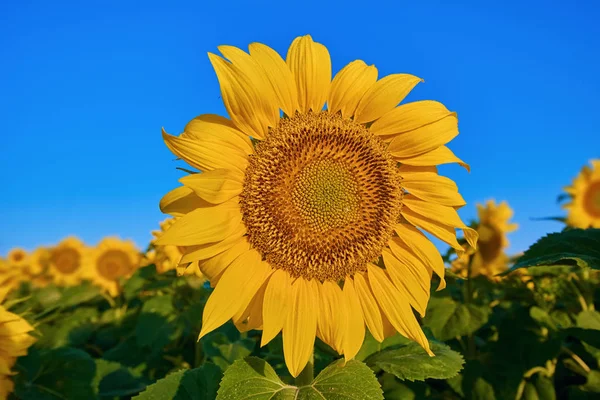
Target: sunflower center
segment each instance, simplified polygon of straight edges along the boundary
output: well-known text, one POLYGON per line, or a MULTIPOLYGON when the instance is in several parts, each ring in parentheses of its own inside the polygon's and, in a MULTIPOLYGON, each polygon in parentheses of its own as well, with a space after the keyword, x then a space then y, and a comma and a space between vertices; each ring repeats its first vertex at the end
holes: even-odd
POLYGON ((20 251, 15 251, 12 255, 12 261, 18 263, 24 260, 25 258, 25 254, 24 252, 19 250, 20 251))
POLYGON ((583 200, 583 205, 586 211, 591 215, 597 218, 600 218, 600 181, 593 181, 587 189, 584 195, 583 200))
POLYGON ((485 224, 482 224, 478 230, 479 235, 478 245, 478 249, 484 262, 490 262, 495 260, 502 252, 503 238, 503 233, 493 226, 485 224))
POLYGON ((286 270, 294 277, 336 281, 366 269, 366 264, 377 259, 392 234, 400 213, 403 192, 397 167, 380 139, 371 134, 365 127, 327 112, 297 114, 294 118, 282 119, 265 140, 257 144, 255 154, 250 157, 240 203, 249 241, 273 267, 286 270))
POLYGON ((302 169, 298 174, 292 190, 292 202, 307 225, 316 231, 323 232, 332 228, 341 228, 356 220, 359 213, 360 200, 358 187, 353 175, 344 163, 327 159, 313 161, 302 169))
POLYGON ((133 267, 127 254, 119 250, 108 250, 98 258, 97 265, 97 272, 103 277, 108 280, 116 280, 121 277, 127 275, 133 268, 133 267))
POLYGON ((56 250, 52 255, 52 261, 56 269, 60 272, 64 274, 71 274, 76 271, 79 267, 80 263, 80 254, 74 249, 68 248, 56 250))

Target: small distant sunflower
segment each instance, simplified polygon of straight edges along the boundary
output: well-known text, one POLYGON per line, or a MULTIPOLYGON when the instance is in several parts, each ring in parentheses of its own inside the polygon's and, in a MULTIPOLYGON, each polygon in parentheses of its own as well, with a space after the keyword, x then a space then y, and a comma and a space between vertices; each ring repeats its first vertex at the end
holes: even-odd
POLYGON ((431 276, 435 271, 444 286, 444 264, 437 249, 418 228, 429 232, 462 252, 454 228, 462 229, 470 244, 476 245, 477 233, 463 224, 456 211, 465 204, 454 182, 438 175, 435 165, 454 162, 467 166, 444 145, 458 135, 457 115, 436 101, 420 101, 397 106, 422 79, 408 74, 393 74, 377 80, 377 69, 359 60, 349 63, 333 79, 328 49, 308 36, 295 38, 285 59, 264 44, 251 43, 248 53, 231 46, 218 47, 224 58, 208 53, 219 80, 223 101, 231 119, 209 114, 195 117, 178 137, 162 133, 167 146, 175 155, 202 172, 193 173, 179 180, 184 185, 168 193, 161 201, 161 210, 179 219, 155 242, 159 245, 186 246, 181 264, 197 263, 215 288, 204 309, 201 337, 232 318, 239 330, 263 329, 262 344, 266 344, 282 330, 286 365, 293 376, 299 375, 311 356, 316 335, 350 360, 362 345, 366 326, 379 342, 396 331, 417 342, 433 356, 412 309, 424 316, 429 296, 431 276))
POLYGON ((477 231, 479 235, 478 246, 477 250, 471 249, 452 263, 452 271, 461 276, 467 277, 469 261, 472 257, 470 278, 481 275, 491 278, 507 269, 509 258, 504 251, 509 245, 506 234, 518 229, 518 224, 508 222, 513 217, 513 211, 508 204, 504 201, 498 204, 493 200, 489 200, 485 205, 477 204, 478 214, 477 231))
POLYGON ((13 289, 19 285, 20 280, 19 278, 20 274, 19 269, 13 267, 6 259, 0 258, 0 291, 9 291, 13 289))
POLYGON ((566 187, 565 190, 572 200, 563 206, 568 212, 567 219, 567 224, 573 227, 585 229, 591 227, 596 228, 600 228, 600 159, 591 160, 592 168, 584 166, 579 174, 574 180, 571 186, 566 187))
POLYGON ((156 267, 157 273, 162 273, 176 268, 182 256, 182 249, 177 246, 171 245, 157 245, 156 240, 174 223, 175 219, 171 218, 160 222, 160 230, 151 231, 154 238, 150 241, 154 251, 152 259, 156 267))
POLYGON ((73 286, 81 282, 82 278, 82 273, 84 269, 84 263, 86 260, 86 253, 88 250, 82 241, 75 237, 68 237, 62 241, 55 247, 50 252, 49 262, 50 272, 54 282, 59 285, 73 286))
POLYGON ((8 264, 15 268, 23 268, 26 266, 28 259, 28 253, 24 249, 20 248, 14 248, 9 251, 7 256, 7 260, 8 264))
POLYGON ((32 326, 25 320, 18 315, 8 311, 2 304, 7 292, 8 291, 0 289, 0 400, 7 399, 9 394, 13 391, 14 386, 10 377, 12 374, 11 370, 15 363, 18 357, 23 356, 27 354, 27 349, 37 340, 28 333, 34 330, 32 326))
POLYGON ((106 237, 100 242, 97 247, 90 250, 89 255, 89 259, 85 261, 84 277, 90 279, 97 285, 108 292, 113 297, 117 296, 120 292, 119 279, 128 277, 140 267, 141 255, 132 241, 111 237, 106 237))

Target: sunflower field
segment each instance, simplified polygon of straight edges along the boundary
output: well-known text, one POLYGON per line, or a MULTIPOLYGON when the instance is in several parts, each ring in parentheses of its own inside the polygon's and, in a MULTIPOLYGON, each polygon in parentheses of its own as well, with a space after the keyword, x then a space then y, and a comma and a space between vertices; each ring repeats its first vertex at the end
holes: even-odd
POLYGON ((180 135, 162 134, 183 175, 158 205, 168 217, 156 228, 147 249, 138 249, 133 242, 110 236, 91 246, 74 236, 30 252, 16 247, 0 260, 0 398, 17 400, 308 399, 346 400, 405 399, 600 399, 600 268, 600 160, 591 160, 559 197, 565 211, 563 230, 541 238, 522 254, 507 254, 510 233, 519 228, 512 220, 513 210, 505 201, 477 204, 478 218, 465 224, 456 211, 467 205, 454 181, 438 173, 437 165, 452 163, 471 168, 446 146, 458 135, 458 116, 436 100, 402 102, 422 80, 410 74, 393 74, 378 78, 378 69, 356 59, 333 76, 328 49, 308 35, 294 39, 285 58, 264 44, 251 43, 247 52, 233 46, 219 46, 221 56, 209 53, 229 118, 208 113, 193 118, 180 135), (450 248, 441 253, 433 238, 450 248))

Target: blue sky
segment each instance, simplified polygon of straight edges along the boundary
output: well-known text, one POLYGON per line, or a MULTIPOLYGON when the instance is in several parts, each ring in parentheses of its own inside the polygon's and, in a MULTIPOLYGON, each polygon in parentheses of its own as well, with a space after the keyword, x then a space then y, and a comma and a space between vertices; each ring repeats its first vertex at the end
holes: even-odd
POLYGON ((294 37, 308 33, 329 48, 334 72, 357 57, 377 66, 381 76, 398 72, 412 73, 426 79, 407 100, 432 99, 442 101, 459 115, 460 134, 450 145, 456 154, 472 165, 471 174, 456 166, 442 167, 442 172, 455 179, 469 204, 459 212, 466 221, 475 214, 475 203, 491 198, 509 201, 521 229, 511 235, 512 251, 521 251, 543 234, 561 229, 560 223, 533 221, 529 218, 562 214, 554 199, 589 159, 600 156, 600 75, 599 26, 600 6, 589 2, 515 1, 450 4, 443 1, 354 3, 313 2, 289 3, 244 2, 87 1, 7 1, 0 6, 0 114, 2 125, 2 145, 0 151, 0 256, 14 246, 29 248, 55 243, 73 233, 92 245, 108 234, 134 239, 140 247, 145 247, 162 216, 157 205, 164 192, 176 186, 181 173, 161 139, 160 127, 177 134, 192 117, 205 113, 225 114, 217 81, 206 54, 222 43, 243 47, 256 40, 267 44, 284 54, 294 37))

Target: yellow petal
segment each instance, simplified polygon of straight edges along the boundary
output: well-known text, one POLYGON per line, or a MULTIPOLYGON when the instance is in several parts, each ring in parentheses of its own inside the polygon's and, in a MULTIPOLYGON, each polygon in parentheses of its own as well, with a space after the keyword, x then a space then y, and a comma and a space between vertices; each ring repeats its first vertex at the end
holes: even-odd
POLYGON ((382 342, 385 337, 383 326, 383 322, 380 310, 378 305, 365 278, 362 274, 355 274, 354 279, 354 284, 361 306, 364 319, 367 326, 372 335, 377 341, 382 342))
POLYGON ((407 207, 416 213, 439 222, 441 224, 452 227, 462 229, 468 243, 474 248, 476 248, 478 234, 475 230, 466 226, 462 221, 453 207, 448 207, 420 200, 410 195, 406 195, 403 200, 403 205, 407 207))
POLYGON ((376 120, 395 108, 410 92, 418 83, 422 81, 420 78, 409 74, 393 74, 385 77, 374 83, 371 87, 364 95, 357 106, 354 117, 354 121, 358 123, 367 123, 376 120))
POLYGON ((401 293, 392 283, 389 277, 384 270, 372 264, 368 264, 368 279, 376 299, 387 317, 396 330, 404 336, 413 340, 421 345, 431 357, 433 354, 430 349, 428 341, 417 321, 407 300, 403 297, 401 293))
POLYGON ((175 245, 179 246, 198 245, 205 244, 222 240, 226 238, 242 223, 241 220, 242 215, 238 206, 239 199, 236 197, 222 204, 210 207, 200 208, 194 210, 176 220, 171 227, 156 240, 156 245, 175 245))
POLYGON ((331 62, 327 48, 321 44, 313 41, 310 35, 298 37, 293 41, 287 53, 286 62, 294 77, 298 93, 299 108, 302 113, 307 113, 310 109, 314 112, 319 112, 322 110, 327 98, 332 75, 331 62))
POLYGON ((203 114, 190 121, 185 127, 181 137, 188 138, 193 138, 200 139, 208 137, 215 139, 219 139, 229 144, 236 146, 246 154, 253 154, 253 147, 248 135, 236 128, 232 121, 224 117, 213 114, 203 114))
POLYGON ((210 206, 211 204, 200 198, 189 188, 182 186, 167 193, 160 201, 159 207, 161 211, 174 217, 185 215, 198 208, 210 206))
POLYGON ((238 170, 216 169, 211 171, 207 171, 199 174, 191 174, 178 180, 184 185, 192 189, 197 196, 213 204, 220 204, 229 200, 237 196, 242 192, 244 175, 238 170))
POLYGON ((316 300, 318 294, 318 290, 314 281, 310 282, 298 277, 291 287, 289 305, 283 330, 283 343, 285 362, 288 369, 293 377, 297 377, 304 368, 309 360, 313 352, 317 325, 318 304, 316 300))
POLYGON ((470 166, 454 155, 454 154, 447 146, 440 146, 438 148, 417 156, 408 158, 403 158, 395 157, 396 160, 404 164, 415 166, 429 166, 446 164, 451 163, 457 163, 470 172, 470 166))
POLYGON ((403 178, 402 185, 411 194, 425 201, 436 203, 442 205, 456 207, 464 206, 466 203, 463 197, 459 194, 457 186, 454 181, 446 177, 440 176, 436 173, 430 172, 417 172, 413 173, 405 170, 401 167, 399 170, 403 178))
POLYGON ((317 332, 322 341, 330 345, 335 350, 341 353, 343 350, 343 340, 346 327, 346 316, 345 301, 340 287, 334 282, 326 281, 318 284, 319 292, 318 300, 319 302, 317 324, 317 332))
POLYGON ((263 331, 261 341, 261 347, 268 343, 282 330, 288 311, 290 300, 289 292, 291 291, 292 281, 291 276, 285 271, 280 269, 275 271, 270 278, 265 291, 265 296, 263 302, 263 331))
POLYGON ((281 56, 273 49, 261 43, 252 43, 249 47, 250 54, 264 70, 277 98, 280 107, 286 115, 293 116, 298 108, 298 95, 296 85, 293 74, 281 56))
POLYGON ((404 248, 392 240, 388 243, 393 252, 384 249, 382 253, 386 270, 396 287, 409 301, 412 306, 423 317, 425 314, 430 294, 431 273, 410 250, 404 248))
POLYGON ((256 60, 247 53, 237 47, 223 45, 218 47, 219 51, 231 62, 232 66, 236 69, 248 79, 252 87, 256 89, 257 93, 260 95, 259 100, 265 117, 268 121, 268 126, 275 126, 279 118, 279 105, 274 91, 267 77, 267 74, 262 67, 258 64, 256 60))
POLYGON ((401 223, 394 226, 399 240, 412 249, 415 254, 438 275, 441 281, 438 290, 443 289, 446 285, 444 278, 445 268, 443 260, 437 248, 423 233, 413 226, 408 224, 401 223))
POLYGON ((237 310, 243 307, 245 308, 272 271, 268 264, 262 261, 259 253, 254 250, 249 250, 233 261, 223 274, 218 284, 210 296, 204 309, 202 328, 199 337, 199 339, 220 326, 233 317, 237 310))
POLYGON ((362 312, 362 307, 352 279, 353 278, 347 277, 344 282, 343 293, 346 304, 346 312, 347 316, 346 325, 346 331, 344 337, 344 354, 345 360, 349 360, 355 357, 363 343, 365 332, 365 323, 362 312))
POLYGON ((239 239, 232 247, 210 258, 200 262, 199 267, 201 272, 212 282, 216 283, 216 279, 240 256, 250 250, 250 245, 246 239, 239 239))
POLYGON ((163 130, 163 139, 168 148, 178 157, 182 159, 190 165, 202 171, 208 171, 220 168, 231 169, 237 169, 244 172, 248 164, 247 155, 237 147, 220 140, 208 137, 203 139, 179 137, 170 135, 163 130))
POLYGON ((407 132, 396 135, 389 144, 388 151, 395 157, 403 159, 417 156, 436 149, 441 146, 449 142, 458 135, 458 119, 453 113, 439 120, 407 132))
POLYGON ((452 114, 443 104, 435 101, 425 100, 403 104, 393 109, 385 114, 371 125, 369 129, 374 135, 384 136, 395 135, 411 131, 440 120, 447 116, 452 114))
POLYGON ((242 223, 235 229, 224 239, 217 242, 213 242, 201 245, 191 246, 187 246, 185 253, 179 263, 188 263, 200 260, 204 260, 226 251, 235 245, 241 240, 246 233, 246 226, 242 223))
POLYGON ((360 100, 367 91, 377 80, 378 71, 374 65, 368 66, 361 60, 355 60, 348 64, 337 73, 331 84, 327 103, 329 112, 334 113, 341 111, 342 117, 347 118, 352 117, 360 100))
POLYGON ((250 330, 257 329, 257 330, 262 329, 263 321, 262 313, 265 290, 268 282, 265 281, 251 300, 247 307, 240 309, 233 317, 234 326, 241 332, 246 332, 250 330))
POLYGON ((215 54, 209 53, 209 58, 218 77, 224 104, 234 125, 249 136, 259 139, 264 139, 268 132, 268 127, 272 122, 270 116, 265 113, 264 101, 260 92, 260 88, 255 87, 251 79, 242 71, 236 66, 231 64, 215 54))
POLYGON ((464 251, 463 247, 457 242, 456 233, 454 228, 441 223, 435 219, 429 218, 415 212, 407 207, 403 207, 401 214, 409 223, 428 232, 449 245, 457 251, 457 254, 461 255, 464 251))

